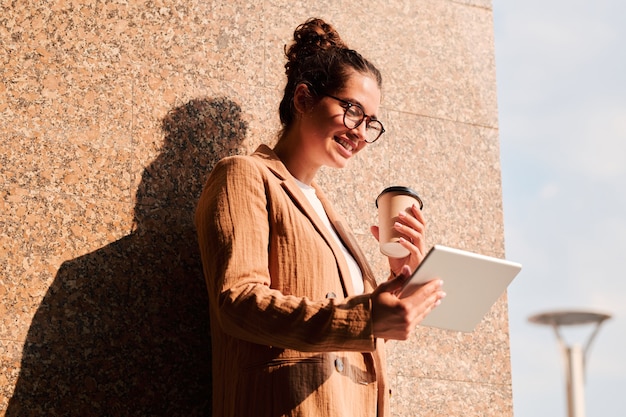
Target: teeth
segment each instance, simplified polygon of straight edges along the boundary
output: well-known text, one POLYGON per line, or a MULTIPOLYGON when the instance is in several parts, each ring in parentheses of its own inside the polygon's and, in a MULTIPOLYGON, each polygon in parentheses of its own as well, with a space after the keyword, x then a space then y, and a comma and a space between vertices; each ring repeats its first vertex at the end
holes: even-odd
POLYGON ((335 141, 340 144, 346 149, 350 151, 354 150, 353 149, 352 145, 348 142, 340 138, 335 138, 335 141))

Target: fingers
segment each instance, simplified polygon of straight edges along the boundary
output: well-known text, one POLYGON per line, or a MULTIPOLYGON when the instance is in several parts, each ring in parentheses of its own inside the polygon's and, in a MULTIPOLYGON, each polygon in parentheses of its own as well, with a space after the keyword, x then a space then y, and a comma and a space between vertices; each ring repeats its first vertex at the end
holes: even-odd
MULTIPOLYGON (((418 206, 414 204, 409 208, 398 213, 397 220, 394 225, 395 230, 401 235, 399 243, 410 252, 408 255, 402 258, 398 258, 388 257, 390 268, 394 273, 398 274, 403 265, 408 264, 414 270, 422 261, 426 255, 426 245, 425 236, 426 228, 424 218, 422 213, 418 206)), ((370 229, 374 236, 379 240, 379 228, 373 225, 370 229)))
POLYGON ((395 296, 395 291, 402 287, 408 276, 404 268, 402 274, 394 279, 381 284, 372 295, 372 316, 374 335, 385 339, 406 340, 418 324, 435 308, 440 304, 445 295, 442 289, 442 281, 438 279, 425 284, 408 297, 401 299, 395 296))
POLYGON ((385 292, 390 293, 395 296, 404 286, 406 282, 411 276, 411 269, 406 264, 397 276, 382 283, 376 288, 375 292, 378 293, 385 292))
POLYGON ((413 321, 414 326, 418 324, 435 308, 440 305, 443 299, 446 295, 442 288, 444 282, 438 279, 427 283, 421 288, 410 296, 406 298, 406 301, 416 306, 418 312, 413 321))
POLYGON ((403 211, 398 214, 398 221, 394 224, 394 228, 403 236, 398 242, 412 254, 412 259, 406 259, 405 262, 410 262, 412 267, 416 267, 421 261, 425 255, 426 250, 425 237, 425 226, 423 216, 417 205, 413 205, 410 209, 410 213, 403 211))
MULTIPOLYGON (((436 282, 432 282, 424 286, 422 295, 419 291, 415 293, 417 299, 417 303, 413 305, 414 316, 410 320, 410 324, 406 329, 406 334, 403 336, 408 339, 410 335, 416 328, 435 308, 441 304, 442 300, 445 296, 445 292, 441 291, 441 281, 436 279, 436 282)), ((407 299, 406 301, 409 303, 412 301, 407 299)))
POLYGON ((425 222, 422 214, 418 207, 414 205, 412 205, 410 214, 405 211, 401 211, 398 215, 399 221, 394 224, 394 226, 399 232, 408 237, 408 240, 415 244, 423 240, 423 236, 425 235, 425 222))
POLYGON ((408 303, 412 305, 422 305, 426 304, 429 305, 434 304, 439 305, 440 301, 445 297, 445 293, 443 290, 443 281, 439 279, 435 279, 424 284, 415 291, 403 299, 408 303))

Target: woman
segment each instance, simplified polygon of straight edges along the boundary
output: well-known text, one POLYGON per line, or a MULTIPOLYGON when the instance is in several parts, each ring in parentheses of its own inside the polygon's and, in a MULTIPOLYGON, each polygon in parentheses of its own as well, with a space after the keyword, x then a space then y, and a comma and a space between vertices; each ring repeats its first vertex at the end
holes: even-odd
MULTIPOLYGON (((402 245, 411 251, 404 259, 389 259, 391 277, 378 287, 364 255, 346 225, 313 181, 320 166, 343 168, 351 157, 382 135, 384 128, 376 116, 381 98, 381 77, 379 71, 358 53, 346 47, 335 30, 320 19, 310 19, 295 30, 293 43, 286 52, 287 84, 279 110, 283 128, 274 149, 261 145, 253 155, 230 157, 219 162, 210 175, 198 205, 196 219, 203 264, 210 300, 213 366, 213 416, 388 416, 388 389, 385 385, 383 339, 406 339, 417 323, 444 298, 440 281, 432 281, 408 298, 400 299, 394 294, 424 257, 424 220, 417 206, 396 226, 403 234, 402 245)), ((379 229, 372 227, 375 238, 379 229)))

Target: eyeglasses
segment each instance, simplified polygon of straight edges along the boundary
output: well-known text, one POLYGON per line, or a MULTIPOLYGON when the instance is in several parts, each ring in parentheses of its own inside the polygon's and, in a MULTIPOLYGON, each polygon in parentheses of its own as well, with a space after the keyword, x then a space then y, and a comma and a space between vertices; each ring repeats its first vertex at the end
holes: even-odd
POLYGON ((340 102, 343 104, 344 112, 343 122, 346 128, 350 129, 354 129, 361 125, 365 119, 366 121, 366 127, 365 142, 372 143, 379 139, 379 137, 386 131, 380 121, 368 115, 366 115, 362 107, 358 104, 353 103, 328 94, 325 96, 327 96, 340 102))

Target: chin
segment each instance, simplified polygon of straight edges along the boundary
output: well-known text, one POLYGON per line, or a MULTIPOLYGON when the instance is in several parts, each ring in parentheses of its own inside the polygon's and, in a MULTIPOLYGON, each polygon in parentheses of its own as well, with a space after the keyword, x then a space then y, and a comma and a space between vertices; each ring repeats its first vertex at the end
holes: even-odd
POLYGON ((336 168, 344 168, 348 166, 350 160, 342 157, 341 158, 334 161, 334 163, 333 167, 336 168))

